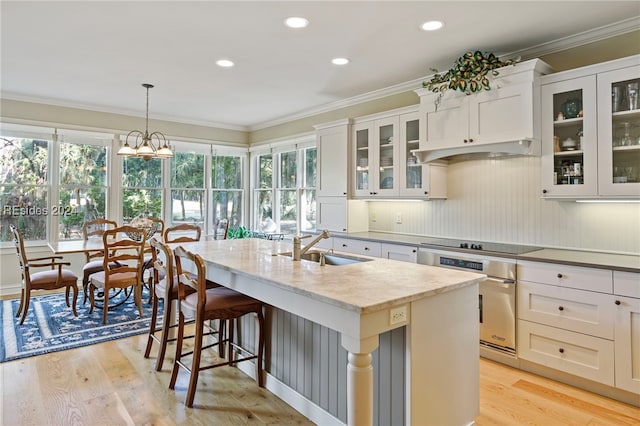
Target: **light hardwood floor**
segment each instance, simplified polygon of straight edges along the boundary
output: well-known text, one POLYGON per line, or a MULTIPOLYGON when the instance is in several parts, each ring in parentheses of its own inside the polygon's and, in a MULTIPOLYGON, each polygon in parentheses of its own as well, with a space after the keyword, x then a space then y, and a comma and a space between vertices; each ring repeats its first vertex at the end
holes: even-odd
MULTIPOLYGON (((312 423, 265 389, 258 388, 254 381, 235 368, 223 367, 201 373, 193 410, 183 406, 187 374, 181 373, 175 392, 167 388, 173 356, 173 345, 169 347, 163 371, 155 373, 155 350, 151 359, 143 359, 146 334, 90 346, 0 364, 0 383, 2 387, 1 425, 171 425, 175 424, 202 425, 304 425, 312 423)), ((480 382, 481 412, 476 421, 476 425, 640 425, 640 409, 635 407, 514 369, 482 358, 480 364, 480 382)))

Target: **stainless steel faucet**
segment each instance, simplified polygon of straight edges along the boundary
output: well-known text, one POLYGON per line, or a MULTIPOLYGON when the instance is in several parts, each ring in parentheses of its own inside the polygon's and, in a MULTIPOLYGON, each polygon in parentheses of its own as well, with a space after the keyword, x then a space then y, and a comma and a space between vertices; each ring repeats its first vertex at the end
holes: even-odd
POLYGON ((305 253, 322 239, 325 239, 330 237, 328 230, 323 230, 320 234, 309 243, 302 247, 301 246, 301 241, 302 239, 311 237, 313 235, 307 234, 308 235, 294 236, 293 239, 293 246, 292 259, 295 261, 301 261, 301 256, 305 253))

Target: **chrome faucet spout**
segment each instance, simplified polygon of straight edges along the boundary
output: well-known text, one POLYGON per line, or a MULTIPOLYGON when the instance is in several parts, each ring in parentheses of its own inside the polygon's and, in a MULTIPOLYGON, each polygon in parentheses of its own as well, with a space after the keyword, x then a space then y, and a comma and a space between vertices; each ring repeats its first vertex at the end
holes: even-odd
POLYGON ((309 250, 322 239, 330 238, 329 230, 324 230, 308 244, 301 248, 301 241, 302 239, 311 237, 313 235, 308 235, 294 236, 293 241, 293 247, 292 258, 295 262, 301 260, 301 255, 305 254, 309 250))

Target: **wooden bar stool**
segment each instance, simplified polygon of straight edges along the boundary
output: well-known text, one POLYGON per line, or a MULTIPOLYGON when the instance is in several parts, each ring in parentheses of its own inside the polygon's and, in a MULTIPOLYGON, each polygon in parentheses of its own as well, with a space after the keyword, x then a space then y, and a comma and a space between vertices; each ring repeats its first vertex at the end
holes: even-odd
POLYGON ((198 379, 199 372, 204 370, 256 359, 256 380, 259 386, 263 388, 263 368, 264 334, 265 328, 263 312, 264 306, 262 302, 223 286, 206 289, 206 268, 202 257, 179 246, 174 250, 178 281, 178 296, 180 305, 175 359, 169 386, 170 389, 174 389, 180 367, 189 373, 189 382, 185 402, 185 406, 192 407, 198 379), (255 314, 257 321, 257 339, 256 350, 252 353, 233 342, 233 329, 230 325, 227 339, 203 346, 204 329, 211 320, 235 320, 247 314, 255 314), (200 363, 202 350, 226 343, 228 348, 226 360, 203 366, 200 363), (186 317, 195 318, 195 336, 193 350, 183 352, 183 343, 186 317), (183 264, 192 264, 195 269, 193 273, 183 270, 183 264), (191 366, 181 358, 192 355, 191 366), (234 359, 234 350, 241 354, 242 358, 234 359), (190 295, 188 289, 196 290, 190 295))

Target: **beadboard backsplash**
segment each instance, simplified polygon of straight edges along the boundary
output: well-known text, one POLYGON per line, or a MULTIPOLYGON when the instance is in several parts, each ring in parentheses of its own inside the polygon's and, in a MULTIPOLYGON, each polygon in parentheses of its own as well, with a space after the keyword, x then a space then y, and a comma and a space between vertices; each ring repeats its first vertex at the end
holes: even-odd
POLYGON ((483 241, 490 241, 558 248, 590 250, 630 254, 640 254, 640 203, 581 203, 544 200, 541 195, 540 157, 500 157, 468 160, 450 163, 448 169, 448 199, 435 201, 401 201, 393 202, 369 201, 369 231, 425 235, 483 241), (402 223, 396 223, 399 215, 402 223))

